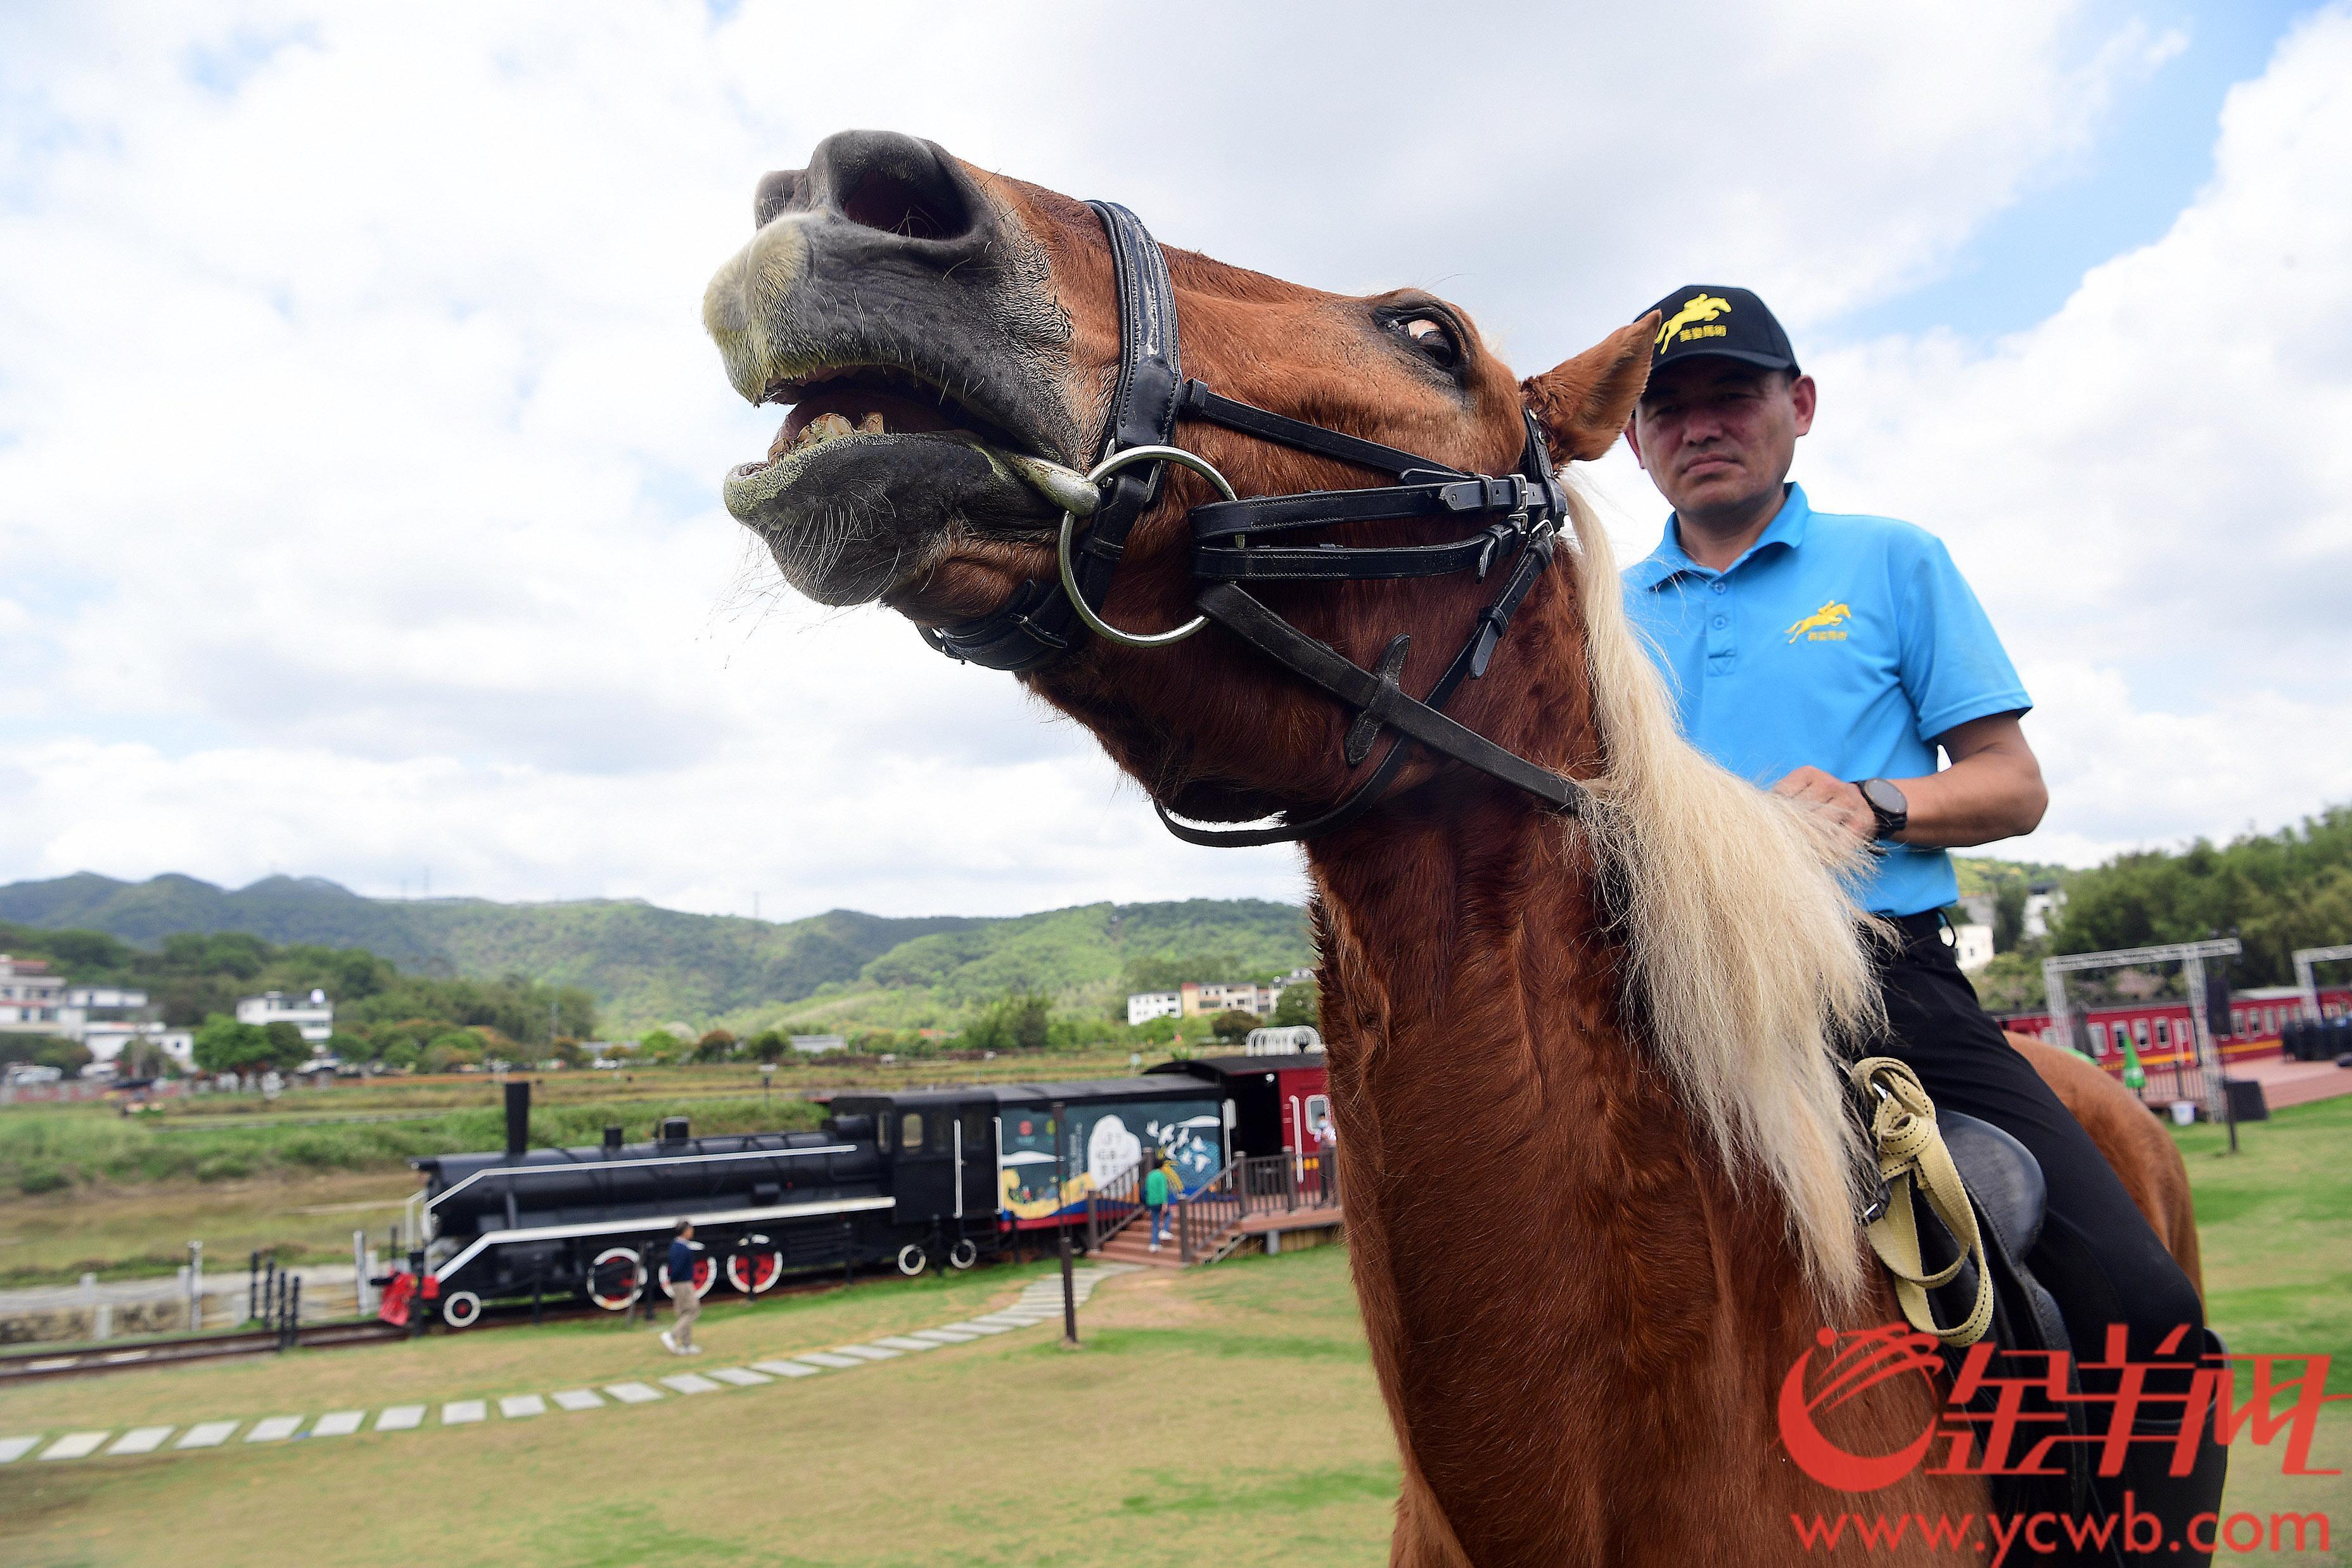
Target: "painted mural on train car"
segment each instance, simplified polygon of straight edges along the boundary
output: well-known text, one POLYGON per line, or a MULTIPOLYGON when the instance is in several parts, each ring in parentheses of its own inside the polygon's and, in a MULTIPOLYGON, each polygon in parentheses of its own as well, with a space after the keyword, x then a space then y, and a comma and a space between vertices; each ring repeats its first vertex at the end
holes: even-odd
POLYGON ((1087 1197, 1136 1166, 1154 1149, 1165 1156, 1174 1180, 1189 1194, 1208 1183, 1225 1164, 1223 1122, 1220 1101, 1206 1097, 1158 1102, 1069 1106, 1059 1197, 1055 1191, 1056 1161, 1048 1114, 1042 1109, 1006 1109, 1000 1131, 1002 1209, 1017 1222, 1039 1221, 1083 1208, 1087 1197))

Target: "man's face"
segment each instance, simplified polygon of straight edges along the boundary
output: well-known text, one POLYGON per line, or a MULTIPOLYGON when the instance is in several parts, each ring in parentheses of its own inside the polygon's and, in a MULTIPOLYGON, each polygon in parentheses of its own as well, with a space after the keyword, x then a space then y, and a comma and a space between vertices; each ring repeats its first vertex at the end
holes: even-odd
POLYGON ((1812 380, 1717 358, 1700 358, 1667 367, 1654 376, 1639 404, 1628 434, 1637 456, 1678 514, 1690 517, 1749 507, 1769 492, 1776 494, 1792 465, 1795 440, 1810 429, 1815 402, 1812 380))

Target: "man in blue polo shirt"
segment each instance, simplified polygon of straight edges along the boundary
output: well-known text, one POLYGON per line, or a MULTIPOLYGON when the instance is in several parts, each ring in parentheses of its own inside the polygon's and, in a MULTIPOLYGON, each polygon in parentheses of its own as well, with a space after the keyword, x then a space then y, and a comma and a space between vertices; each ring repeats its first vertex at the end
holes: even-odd
MULTIPOLYGON (((1637 457, 1673 507, 1659 548, 1625 571, 1627 612, 1654 644, 1689 739, 1731 771, 1824 812, 1877 850, 1857 900, 1901 931, 1900 944, 1877 955, 1892 1038, 1873 1046, 1909 1063, 1937 1104, 2002 1126, 2039 1157, 2049 1183, 2048 1221, 2029 1265, 2060 1300, 2077 1351, 2095 1359, 2110 1322, 2125 1323, 2133 1359, 2152 1361, 2176 1326, 2188 1324, 2179 1356, 2193 1359, 2201 1348, 2201 1302, 2085 1133, 1979 1006, 1948 943, 1940 911, 1958 896, 1948 851, 2032 831, 2048 796, 2020 720, 2032 705, 1984 612, 1939 539, 1911 524, 1876 516, 1818 512, 1787 474, 1815 414, 1816 389, 1764 302, 1744 288, 1695 285, 1662 299, 1650 380, 1626 434, 1637 457)), ((2168 1540, 2183 1540, 2188 1515, 2216 1504, 2223 1450, 2210 1444, 2193 1487, 2165 1477, 2169 1451, 2128 1464, 2123 1478, 2145 1510, 2164 1493, 2168 1540)))

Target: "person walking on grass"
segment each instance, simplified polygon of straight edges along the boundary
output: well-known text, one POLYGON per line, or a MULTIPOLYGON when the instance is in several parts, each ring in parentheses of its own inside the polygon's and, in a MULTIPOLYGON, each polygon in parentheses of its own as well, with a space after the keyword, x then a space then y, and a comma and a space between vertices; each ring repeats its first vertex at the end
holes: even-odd
POLYGON ((1170 1183, 1164 1161, 1155 1153, 1143 1181, 1143 1198, 1150 1218, 1150 1250, 1155 1252, 1160 1249, 1166 1231, 1170 1183))
POLYGON ((702 1244, 693 1239, 694 1227, 690 1219, 678 1220, 667 1260, 669 1292, 676 1310, 676 1319, 671 1328, 658 1335, 664 1346, 677 1354, 700 1354, 701 1348, 692 1343, 692 1330, 700 1310, 700 1297, 696 1287, 697 1270, 704 1251, 702 1244))

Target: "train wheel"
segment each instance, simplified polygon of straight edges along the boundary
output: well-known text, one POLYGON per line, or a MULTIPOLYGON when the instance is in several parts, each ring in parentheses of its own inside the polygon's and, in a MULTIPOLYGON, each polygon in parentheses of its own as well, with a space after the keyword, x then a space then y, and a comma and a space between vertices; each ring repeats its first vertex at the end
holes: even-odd
POLYGON ((910 1278, 921 1275, 928 1264, 928 1256, 921 1245, 908 1244, 900 1249, 896 1256, 896 1266, 901 1274, 910 1278))
POLYGON ((948 1251, 947 1260, 951 1268, 958 1270, 969 1270, 976 1263, 979 1254, 977 1244, 968 1238, 958 1239, 948 1251))
POLYGON ((470 1326, 478 1320, 483 1306, 478 1293, 468 1291, 458 1291, 444 1295, 441 1303, 441 1313, 446 1325, 452 1329, 463 1329, 470 1326))
POLYGON ((645 1281, 642 1263, 635 1251, 625 1247, 612 1247, 600 1253, 591 1264, 587 1294, 593 1303, 610 1312, 621 1312, 632 1306, 641 1296, 645 1281))
POLYGON ((765 1235, 752 1235, 743 1239, 730 1253, 725 1266, 726 1278, 738 1291, 747 1296, 755 1296, 773 1286, 781 1276, 782 1260, 781 1250, 765 1235))
MULTIPOLYGON (((694 1289, 698 1299, 707 1296, 716 1283, 719 1270, 713 1260, 706 1254, 697 1260, 693 1278, 694 1289)), ((665 1297, 669 1292, 671 1281, 666 1261, 657 1269, 658 1281, 665 1297)))

